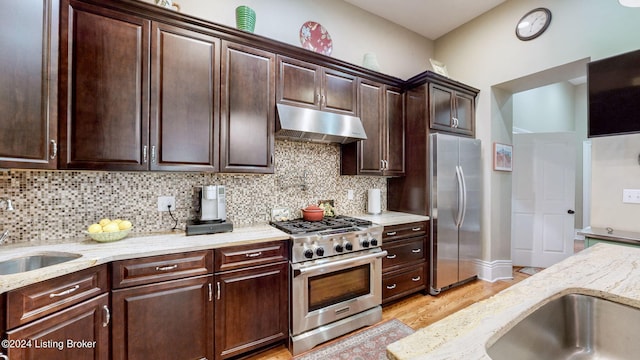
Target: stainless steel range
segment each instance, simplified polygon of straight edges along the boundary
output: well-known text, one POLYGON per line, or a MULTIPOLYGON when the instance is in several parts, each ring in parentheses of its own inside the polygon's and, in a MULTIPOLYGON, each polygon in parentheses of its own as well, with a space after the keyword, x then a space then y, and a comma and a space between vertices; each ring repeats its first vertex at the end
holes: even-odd
POLYGON ((382 227, 361 219, 339 216, 316 222, 297 220, 270 223, 275 227, 291 234, 292 245, 291 258, 291 287, 290 299, 291 309, 289 350, 295 355, 310 349, 316 345, 362 327, 374 324, 380 321, 382 316, 381 304, 382 294, 382 259, 387 253, 381 249, 382 227))

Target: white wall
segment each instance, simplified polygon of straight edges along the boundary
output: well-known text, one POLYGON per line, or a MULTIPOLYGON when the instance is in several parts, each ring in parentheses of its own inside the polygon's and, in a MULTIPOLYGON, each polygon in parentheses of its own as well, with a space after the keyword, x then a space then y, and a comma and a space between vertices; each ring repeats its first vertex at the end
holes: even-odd
POLYGON ((544 132, 564 132, 575 131, 574 107, 575 97, 574 86, 568 82, 560 82, 538 88, 513 94, 514 117, 513 122, 513 127, 535 133, 544 132))
MULTIPOLYGON (((510 227, 503 224, 510 218, 511 204, 511 179, 508 173, 492 171, 490 151, 493 142, 512 143, 512 119, 500 113, 501 108, 508 105, 510 96, 498 90, 493 91, 492 86, 585 58, 598 59, 640 48, 640 8, 633 9, 620 6, 616 0, 510 0, 467 24, 438 39, 435 43, 435 58, 445 63, 452 78, 481 89, 477 111, 477 137, 483 141, 484 185, 483 223, 484 261, 510 259, 510 227), (547 32, 537 39, 525 42, 518 40, 514 34, 516 23, 527 11, 542 6, 552 10, 552 22, 547 32)), ((632 159, 634 143, 640 143, 640 135, 607 139, 594 139, 592 152, 599 157, 593 159, 592 226, 610 225, 615 228, 640 231, 640 206, 625 206, 620 202, 623 183, 640 189, 640 166, 632 159), (616 154, 613 161, 605 158, 616 154)))
MULTIPOLYGON (((223 1, 201 0, 175 0, 181 6, 181 12, 224 25, 235 27, 235 8, 240 5, 250 6, 256 13, 255 33, 260 35, 300 47, 299 34, 300 27, 307 21, 314 21, 323 25, 331 35, 334 47, 332 57, 362 66, 363 54, 370 52, 376 53, 380 67, 380 72, 403 79, 407 79, 429 68, 428 59, 433 56, 433 42, 415 33, 356 7, 341 0, 325 0, 321 1, 305 0, 227 0, 223 1)), ((153 0, 142 0, 148 2, 153 0)))

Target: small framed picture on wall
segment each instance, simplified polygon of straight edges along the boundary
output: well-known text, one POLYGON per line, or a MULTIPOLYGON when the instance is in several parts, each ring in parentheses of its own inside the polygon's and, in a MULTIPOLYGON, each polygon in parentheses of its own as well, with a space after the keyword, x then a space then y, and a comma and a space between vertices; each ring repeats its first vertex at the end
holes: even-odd
POLYGON ((513 159, 513 149, 512 145, 503 144, 499 143, 494 143, 493 150, 493 169, 497 171, 512 171, 513 169, 512 165, 513 159))

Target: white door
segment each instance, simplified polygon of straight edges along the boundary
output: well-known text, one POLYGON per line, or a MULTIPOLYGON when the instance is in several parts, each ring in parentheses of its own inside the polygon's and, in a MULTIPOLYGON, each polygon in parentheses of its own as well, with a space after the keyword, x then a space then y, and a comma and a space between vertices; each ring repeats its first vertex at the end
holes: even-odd
POLYGON ((574 133, 537 133, 532 134, 514 134, 512 201, 512 255, 513 265, 520 266, 548 267, 573 254, 575 190, 575 160, 576 142, 574 133))

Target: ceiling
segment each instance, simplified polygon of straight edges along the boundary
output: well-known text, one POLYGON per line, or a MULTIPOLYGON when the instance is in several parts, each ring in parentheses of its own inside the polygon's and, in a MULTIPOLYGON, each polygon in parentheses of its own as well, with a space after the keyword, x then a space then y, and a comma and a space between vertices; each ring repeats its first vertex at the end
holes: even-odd
POLYGON ((434 40, 506 1, 506 0, 392 0, 343 0, 351 4, 413 31, 429 39, 434 40))

